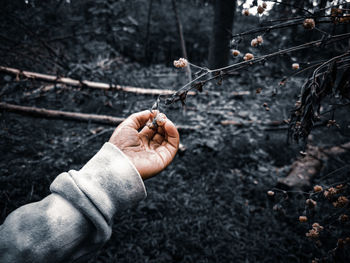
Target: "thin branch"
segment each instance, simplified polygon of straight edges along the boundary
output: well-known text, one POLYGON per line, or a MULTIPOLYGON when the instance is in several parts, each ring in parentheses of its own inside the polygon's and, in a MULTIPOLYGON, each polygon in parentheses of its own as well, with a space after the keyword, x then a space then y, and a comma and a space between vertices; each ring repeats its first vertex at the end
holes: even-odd
POLYGON ((334 41, 338 41, 342 39, 350 38, 350 33, 344 33, 346 34, 341 34, 329 37, 328 39, 320 39, 289 48, 277 51, 251 60, 239 62, 222 68, 212 70, 208 69, 205 69, 205 72, 190 82, 186 84, 172 95, 173 96, 179 95, 185 92, 189 92, 190 90, 195 88, 195 82, 200 80, 209 74, 213 74, 214 75, 210 78, 202 81, 202 85, 203 84, 214 79, 221 78, 224 76, 231 74, 235 71, 239 69, 243 69, 245 68, 274 57, 286 54, 292 52, 301 50, 312 47, 317 47, 321 44, 327 45, 333 43, 334 41))
POLYGON ((290 4, 283 2, 279 2, 275 0, 272 0, 268 1, 265 2, 272 2, 277 4, 286 6, 295 8, 296 9, 300 10, 304 12, 306 12, 311 15, 312 15, 314 14, 310 11, 304 8, 296 6, 292 4, 290 4))
POLYGON ((320 69, 334 61, 338 60, 339 59, 350 55, 350 51, 345 52, 344 54, 334 57, 331 59, 325 62, 318 67, 317 67, 313 73, 312 79, 313 77, 313 82, 316 83, 316 76, 320 69))

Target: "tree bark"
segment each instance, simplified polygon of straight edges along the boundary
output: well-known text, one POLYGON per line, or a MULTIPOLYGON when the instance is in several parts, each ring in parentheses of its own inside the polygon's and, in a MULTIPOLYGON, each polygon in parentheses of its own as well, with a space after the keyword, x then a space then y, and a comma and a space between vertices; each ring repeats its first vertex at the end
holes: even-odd
POLYGON ((212 36, 210 41, 209 58, 209 67, 212 69, 220 68, 226 66, 227 66, 229 60, 230 40, 233 22, 234 15, 236 6, 236 1, 232 0, 216 0, 214 8, 214 20, 212 36))
POLYGON ((313 178, 320 173, 323 167, 325 162, 332 156, 336 156, 350 150, 350 142, 343 144, 339 146, 335 146, 328 148, 324 149, 314 146, 309 145, 305 157, 297 159, 292 165, 289 173, 287 177, 278 180, 279 184, 286 186, 290 188, 302 189, 311 187, 311 183, 313 178))
POLYGON ((153 7, 153 0, 149 0, 149 5, 147 19, 146 31, 145 44, 145 49, 144 53, 148 64, 150 64, 152 58, 150 56, 149 45, 149 41, 150 29, 151 19, 153 7))

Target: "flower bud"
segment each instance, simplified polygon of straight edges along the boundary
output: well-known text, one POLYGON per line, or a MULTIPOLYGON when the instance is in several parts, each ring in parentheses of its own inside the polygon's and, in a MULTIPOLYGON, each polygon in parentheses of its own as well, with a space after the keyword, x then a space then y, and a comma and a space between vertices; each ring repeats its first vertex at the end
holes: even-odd
POLYGON ((294 70, 298 70, 300 66, 299 65, 298 63, 294 63, 293 62, 292 67, 294 70))
POLYGON ((303 27, 308 30, 310 30, 314 29, 315 25, 315 23, 314 19, 310 18, 306 19, 305 19, 303 23, 303 27))
POLYGON ((231 51, 233 56, 238 56, 240 53, 240 51, 238 50, 233 50, 231 51))
POLYGON ((246 53, 243 59, 246 61, 254 59, 254 55, 250 53, 246 53))

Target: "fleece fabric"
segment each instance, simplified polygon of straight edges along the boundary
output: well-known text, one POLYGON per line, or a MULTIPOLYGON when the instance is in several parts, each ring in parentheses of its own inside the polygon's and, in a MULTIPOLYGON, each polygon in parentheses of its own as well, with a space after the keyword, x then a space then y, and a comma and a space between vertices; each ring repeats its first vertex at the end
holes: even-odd
POLYGON ((83 262, 110 238, 112 230, 113 216, 137 203, 146 197, 146 191, 142 178, 130 160, 117 147, 110 143, 105 143, 99 152, 79 171, 72 170, 59 174, 50 186, 51 194, 39 202, 32 203, 22 206, 11 213, 0 227, 0 262, 4 263, 11 262, 83 262))

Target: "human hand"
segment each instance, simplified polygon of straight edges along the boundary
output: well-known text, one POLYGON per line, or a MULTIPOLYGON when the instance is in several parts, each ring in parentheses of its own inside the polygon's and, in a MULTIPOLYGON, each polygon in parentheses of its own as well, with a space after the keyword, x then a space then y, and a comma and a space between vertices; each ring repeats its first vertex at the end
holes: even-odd
POLYGON ((164 121, 159 123, 160 124, 157 129, 151 129, 145 125, 149 120, 152 121, 159 114, 157 110, 151 113, 148 109, 131 115, 115 129, 109 141, 111 143, 118 147, 131 161, 133 163, 140 174, 143 180, 150 178, 160 172, 168 166, 174 158, 179 146, 179 134, 174 124, 170 120, 165 117, 164 121))

